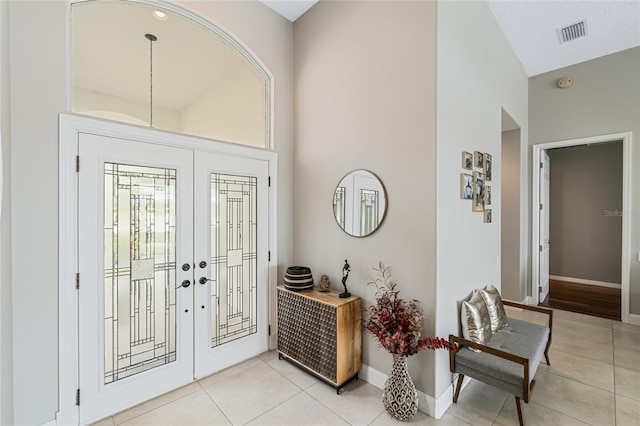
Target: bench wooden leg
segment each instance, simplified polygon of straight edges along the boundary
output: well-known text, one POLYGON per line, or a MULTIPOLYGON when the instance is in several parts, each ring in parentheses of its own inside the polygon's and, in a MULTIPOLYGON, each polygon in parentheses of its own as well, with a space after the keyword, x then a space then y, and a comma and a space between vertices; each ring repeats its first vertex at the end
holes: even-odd
POLYGON ((464 379, 464 375, 460 374, 459 374, 456 386, 455 392, 453 398, 453 402, 456 403, 458 399, 462 384, 464 379))
POLYGON ((548 352, 549 351, 545 350, 544 354, 546 361, 547 365, 550 365, 550 361, 549 357, 548 352))
POLYGON ((518 416, 520 426, 524 426, 523 416, 522 411, 522 405, 521 398, 520 398, 517 396, 515 396, 515 399, 518 416))

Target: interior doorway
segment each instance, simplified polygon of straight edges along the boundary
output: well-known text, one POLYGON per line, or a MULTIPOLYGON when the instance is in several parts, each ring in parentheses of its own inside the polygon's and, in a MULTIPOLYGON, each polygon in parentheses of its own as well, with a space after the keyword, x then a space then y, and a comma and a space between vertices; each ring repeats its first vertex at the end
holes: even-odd
MULTIPOLYGON (((541 227, 542 244, 548 251, 550 291, 540 293, 541 304, 556 308, 613 319, 620 320, 621 316, 620 304, 622 227, 622 141, 611 141, 601 143, 548 149, 540 153, 549 159, 544 163, 550 177, 541 182, 541 198, 547 192, 547 199, 540 202, 548 211, 541 210, 541 224, 545 222, 548 239, 542 238, 545 230, 541 227)), ((541 263, 541 282, 545 269, 541 263)))
MULTIPOLYGON (((622 133, 533 145, 532 240, 533 244, 532 295, 535 304, 544 304, 563 309, 622 320, 629 322, 630 237, 630 216, 623 213, 629 211, 630 193, 630 154, 631 134, 622 133), (557 190, 551 189, 550 208, 541 209, 541 198, 544 194, 544 180, 539 172, 541 163, 539 159, 543 153, 551 153, 551 182, 553 182, 554 150, 611 143, 617 141, 620 145, 622 161, 617 166, 621 171, 617 178, 619 193, 621 197, 621 207, 598 205, 605 197, 598 196, 593 186, 602 184, 612 176, 594 176, 591 170, 573 170, 575 177, 556 175, 562 182, 557 190), (545 266, 542 231, 545 221, 551 223, 551 237, 549 241, 551 260, 545 266), (596 251, 606 244, 614 244, 606 252, 615 256, 606 268, 588 259, 601 260, 596 251), (554 198, 558 214, 565 215, 566 224, 553 233, 554 198), (596 230, 596 226, 587 224, 605 220, 608 225, 615 225, 613 221, 618 220, 618 227, 615 233, 610 230, 596 230), (540 291, 545 276, 549 276, 549 297, 542 297, 540 291), (617 313, 611 313, 615 307, 607 306, 616 298, 615 287, 619 287, 619 299, 620 307, 617 313), (580 207, 577 201, 573 201, 573 195, 585 197, 592 200, 584 207, 580 207), (585 185, 573 190, 568 182, 573 179, 585 185), (604 236, 590 235, 598 232, 604 232, 604 236), (572 237, 564 234, 569 231, 575 232, 572 237)), ((571 157, 571 151, 555 151, 565 157, 571 157)), ((602 156, 598 161, 604 161, 602 156)))

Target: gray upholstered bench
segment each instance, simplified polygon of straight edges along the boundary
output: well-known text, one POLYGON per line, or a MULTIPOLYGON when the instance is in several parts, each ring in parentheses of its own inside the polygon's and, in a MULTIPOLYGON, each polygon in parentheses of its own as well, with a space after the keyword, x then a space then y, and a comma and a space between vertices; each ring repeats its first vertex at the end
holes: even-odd
POLYGON ((452 335, 448 336, 450 343, 459 345, 459 351, 450 351, 450 372, 459 374, 453 399, 456 404, 465 375, 515 395, 516 404, 520 425, 524 425, 522 413, 521 399, 528 403, 535 383, 534 376, 543 354, 548 365, 550 365, 548 351, 551 343, 553 310, 524 305, 519 303, 502 300, 503 304, 548 315, 548 327, 512 318, 509 318, 507 326, 491 336, 489 342, 484 345, 452 335), (464 346, 477 349, 482 352, 475 352, 470 350, 464 346))

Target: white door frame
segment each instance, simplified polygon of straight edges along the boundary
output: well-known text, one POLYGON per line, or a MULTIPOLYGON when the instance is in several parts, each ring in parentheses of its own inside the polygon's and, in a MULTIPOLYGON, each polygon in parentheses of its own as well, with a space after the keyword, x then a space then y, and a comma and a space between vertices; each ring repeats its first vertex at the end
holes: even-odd
POLYGON ((539 211, 545 212, 542 216, 543 221, 539 215, 538 223, 544 225, 538 230, 544 234, 539 236, 540 240, 540 247, 537 258, 542 267, 535 270, 539 273, 538 281, 538 291, 536 292, 538 296, 538 303, 549 295, 549 245, 550 193, 550 159, 546 150, 539 150, 539 158, 540 168, 537 169, 540 183, 537 202, 540 206, 539 211), (545 290, 543 297, 540 297, 542 290, 545 290), (546 273, 542 274, 546 266, 546 273))
MULTIPOLYGON (((79 383, 78 369, 79 365, 78 304, 78 295, 76 287, 76 274, 78 270, 78 219, 77 215, 78 203, 78 176, 76 172, 76 158, 78 154, 78 135, 82 133, 96 134, 156 144, 197 150, 267 161, 269 165, 269 175, 272 182, 268 196, 269 229, 268 246, 271 258, 268 268, 269 289, 268 311, 269 324, 275 324, 275 298, 277 279, 277 154, 271 151, 165 132, 154 129, 129 125, 72 114, 62 113, 59 118, 59 317, 59 383, 58 390, 59 410, 56 414, 56 423, 60 425, 79 424, 79 408, 76 404, 76 396, 79 383)), ((275 335, 271 335, 269 344, 270 348, 274 347, 275 335)))
POLYGON ((532 283, 531 296, 534 304, 539 304, 538 289, 539 283, 539 247, 541 243, 539 236, 539 215, 538 200, 540 189, 540 178, 538 173, 540 153, 543 150, 589 144, 622 140, 623 146, 623 180, 622 184, 623 200, 622 208, 623 212, 622 221, 621 298, 621 321, 628 324, 630 320, 629 309, 630 271, 631 265, 630 261, 631 243, 630 233, 631 227, 631 174, 632 158, 631 154, 632 144, 632 132, 609 134, 575 139, 571 139, 532 145, 533 151, 532 156, 533 164, 532 219, 532 283))

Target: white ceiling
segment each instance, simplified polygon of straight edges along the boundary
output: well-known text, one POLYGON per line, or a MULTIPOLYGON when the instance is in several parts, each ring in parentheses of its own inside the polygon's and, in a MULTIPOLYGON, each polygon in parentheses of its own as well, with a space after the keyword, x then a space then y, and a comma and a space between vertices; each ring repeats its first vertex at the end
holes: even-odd
POLYGON ((602 0, 594 1, 574 0, 552 1, 537 0, 533 1, 504 1, 490 0, 489 5, 501 28, 528 75, 532 76, 635 47, 640 45, 640 0, 602 0), (556 30, 586 19, 587 36, 561 44, 556 30))
MULTIPOLYGON (((498 23, 523 66, 528 76, 532 76, 635 47, 640 45, 640 0, 555 0, 488 0, 489 5, 498 23), (587 23, 587 36, 560 45, 556 29, 576 23, 584 19, 587 23)), ((266 5, 293 22, 315 4, 316 0, 260 0, 266 5)))
POLYGON ((315 4, 319 0, 260 0, 261 2, 289 20, 293 22, 297 19, 315 4))

